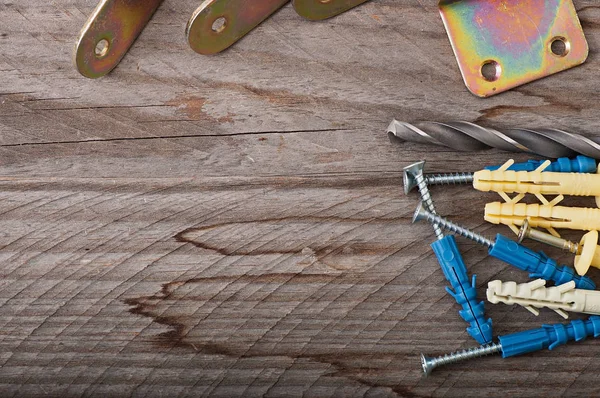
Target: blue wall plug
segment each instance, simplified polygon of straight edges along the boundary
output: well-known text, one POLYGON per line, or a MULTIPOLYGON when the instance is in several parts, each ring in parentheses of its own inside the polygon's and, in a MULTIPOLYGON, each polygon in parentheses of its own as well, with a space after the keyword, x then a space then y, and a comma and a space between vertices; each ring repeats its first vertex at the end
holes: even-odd
MULTIPOLYGON (((552 162, 548 168, 543 170, 547 172, 563 172, 586 173, 596 173, 596 161, 592 158, 580 155, 573 159, 564 157, 552 162)), ((513 164, 506 170, 517 171, 535 171, 543 164, 544 160, 529 160, 526 162, 513 164)), ((494 166, 488 166, 484 168, 491 171, 499 169, 502 165, 498 165, 494 166)))
POLYGON ((540 328, 511 334, 499 337, 499 342, 450 354, 435 358, 430 358, 421 354, 423 371, 427 375, 438 366, 457 362, 463 360, 501 352, 503 358, 526 354, 547 348, 551 350, 570 341, 580 341, 592 336, 596 338, 600 336, 600 316, 592 316, 585 320, 575 320, 566 325, 562 324, 544 325, 540 328))
POLYGON ((413 218, 413 222, 423 219, 426 219, 442 228, 449 230, 474 241, 487 247, 490 255, 508 263, 522 270, 529 272, 531 278, 540 278, 553 281, 558 285, 571 281, 575 282, 577 289, 595 290, 596 284, 589 278, 585 276, 578 276, 573 269, 566 266, 558 266, 557 262, 547 256, 542 252, 536 252, 509 239, 500 234, 497 235, 495 242, 485 237, 451 222, 437 215, 430 212, 423 208, 422 203, 420 203, 416 210, 413 218))
MULTIPOLYGON (((492 338, 492 319, 485 319, 483 301, 478 302, 476 298, 475 275, 470 285, 465 265, 455 240, 453 236, 445 236, 440 227, 434 224, 433 227, 437 240, 431 245, 446 278, 450 283, 452 289, 447 287, 446 291, 453 297, 462 308, 459 312, 460 316, 471 325, 466 330, 473 338, 481 344, 489 343, 492 338)), ((417 186, 422 199, 422 203, 430 212, 435 213, 435 207, 424 178, 423 171, 425 162, 421 161, 403 168, 405 184, 410 181, 417 186)))
POLYGON ((452 288, 446 287, 446 291, 450 294, 463 309, 458 314, 471 325, 466 330, 475 340, 481 344, 485 344, 491 342, 492 338, 492 320, 485 318, 484 301, 477 301, 476 284, 475 285, 476 277, 474 274, 470 282, 467 272, 467 270, 453 235, 449 235, 435 242, 431 246, 435 253, 445 276, 452 288))

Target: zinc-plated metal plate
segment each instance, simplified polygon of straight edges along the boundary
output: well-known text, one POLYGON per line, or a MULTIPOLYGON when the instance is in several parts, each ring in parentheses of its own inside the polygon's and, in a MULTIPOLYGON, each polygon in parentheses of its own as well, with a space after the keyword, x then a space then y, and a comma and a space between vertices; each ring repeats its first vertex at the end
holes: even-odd
POLYGON ((310 20, 322 20, 333 17, 361 4, 369 0, 293 0, 293 5, 297 13, 303 17, 310 20))
POLYGON ((464 80, 469 90, 477 96, 487 97, 546 76, 580 65, 588 58, 588 46, 578 16, 571 0, 440 0, 439 8, 464 80))
POLYGON ((208 55, 220 52, 228 48, 248 33, 290 0, 205 0, 194 13, 188 23, 186 31, 190 47, 198 53, 208 55))
POLYGON ((117 66, 149 21, 163 0, 102 0, 88 20, 81 33, 76 45, 74 60, 77 69, 84 77, 97 78, 104 76, 117 66))

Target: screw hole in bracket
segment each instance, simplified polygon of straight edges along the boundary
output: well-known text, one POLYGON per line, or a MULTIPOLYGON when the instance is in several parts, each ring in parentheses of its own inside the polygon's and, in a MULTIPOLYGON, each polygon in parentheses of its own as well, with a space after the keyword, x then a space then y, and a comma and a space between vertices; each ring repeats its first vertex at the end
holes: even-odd
POLYGON ((564 37, 554 37, 550 42, 550 50, 552 54, 558 57, 564 57, 570 52, 571 46, 569 41, 564 37))
POLYGON ((227 25, 227 19, 224 17, 218 17, 213 23, 211 27, 212 31, 216 33, 220 33, 224 31, 227 25))
POLYGON ((497 61, 491 60, 487 60, 482 64, 481 69, 481 74, 484 79, 489 82, 493 82, 499 79, 502 73, 502 69, 500 65, 497 61))
POLYGON ((94 49, 95 56, 100 59, 105 57, 108 53, 110 48, 110 42, 106 39, 102 39, 97 42, 97 43, 94 49))

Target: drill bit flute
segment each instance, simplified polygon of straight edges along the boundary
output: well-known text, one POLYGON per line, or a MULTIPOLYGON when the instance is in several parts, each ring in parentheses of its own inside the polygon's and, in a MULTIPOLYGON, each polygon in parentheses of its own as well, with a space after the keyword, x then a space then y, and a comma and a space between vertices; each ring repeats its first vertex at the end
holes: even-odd
POLYGON ((572 157, 578 154, 582 154, 591 158, 600 159, 600 137, 589 137, 556 129, 522 129, 524 128, 498 130, 484 127, 468 122, 450 122, 446 123, 430 122, 418 122, 414 124, 393 120, 388 129, 388 133, 404 141, 445 146, 460 151, 476 151, 493 148, 497 148, 505 151, 534 153, 549 158, 572 157))

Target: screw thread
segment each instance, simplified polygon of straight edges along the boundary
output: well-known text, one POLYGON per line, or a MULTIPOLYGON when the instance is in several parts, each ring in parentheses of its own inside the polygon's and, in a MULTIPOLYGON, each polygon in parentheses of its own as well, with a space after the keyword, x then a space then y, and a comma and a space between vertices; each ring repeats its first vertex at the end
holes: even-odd
POLYGON ((491 248, 495 245, 493 241, 479 234, 445 219, 442 217, 431 212, 427 210, 424 210, 424 214, 429 222, 437 225, 442 228, 458 234, 468 239, 472 240, 489 248, 491 248))
POLYGON ((479 347, 463 350, 448 354, 435 358, 422 357, 423 363, 423 368, 426 373, 428 373, 433 369, 439 366, 458 362, 463 360, 475 358, 502 352, 502 347, 501 343, 492 343, 487 345, 483 345, 479 347))
MULTIPOLYGON (((423 203, 427 210, 434 214, 436 213, 432 198, 426 183, 425 178, 422 173, 420 173, 414 177, 423 203)), ((434 232, 438 240, 444 239, 444 236, 442 230, 435 222, 433 225, 434 232)))
POLYGON ((566 240, 565 239, 565 243, 563 247, 565 251, 567 251, 574 254, 580 254, 580 248, 578 243, 566 240))
POLYGON ((469 184, 473 182, 474 178, 472 173, 449 173, 445 174, 433 174, 424 176, 425 182, 429 185, 450 185, 469 184))
POLYGON ((556 237, 552 235, 535 229, 530 226, 528 221, 525 220, 519 232, 518 239, 519 244, 526 238, 527 238, 556 247, 568 252, 575 254, 580 254, 580 246, 579 244, 562 238, 556 237))

